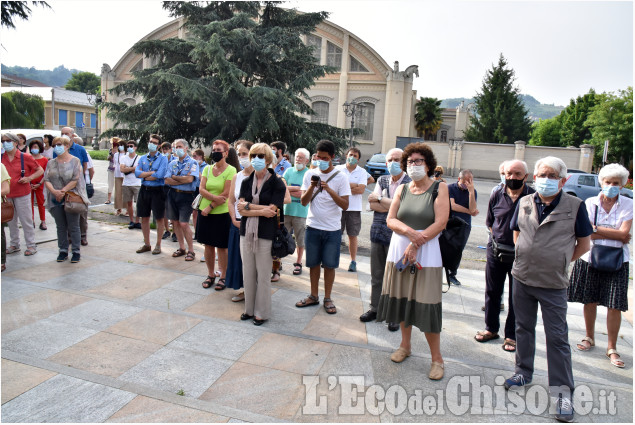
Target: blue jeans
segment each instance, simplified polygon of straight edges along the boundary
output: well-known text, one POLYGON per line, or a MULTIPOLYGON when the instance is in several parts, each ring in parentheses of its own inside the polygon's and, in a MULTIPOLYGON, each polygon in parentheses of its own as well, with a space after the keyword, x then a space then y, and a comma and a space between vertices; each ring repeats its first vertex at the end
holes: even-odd
POLYGON ((72 253, 80 253, 80 247, 81 236, 80 225, 80 214, 69 214, 64 209, 64 205, 55 206, 49 210, 50 214, 54 217, 56 223, 57 231, 58 247, 60 252, 68 253, 69 247, 68 234, 71 238, 72 248, 72 253))
POLYGON ((321 265, 325 268, 335 269, 339 266, 341 235, 341 230, 331 231, 320 230, 311 227, 307 227, 305 233, 306 267, 310 268, 321 265))

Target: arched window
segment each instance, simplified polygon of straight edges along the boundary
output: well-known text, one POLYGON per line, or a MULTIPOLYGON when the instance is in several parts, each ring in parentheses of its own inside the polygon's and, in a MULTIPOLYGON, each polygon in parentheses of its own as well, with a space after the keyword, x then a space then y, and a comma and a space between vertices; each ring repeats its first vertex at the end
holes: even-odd
POLYGON ((350 71, 353 72, 369 72, 367 68, 362 65, 361 62, 356 59, 352 56, 349 55, 350 67, 350 71))
POLYGON ((373 103, 365 102, 361 103, 362 107, 361 115, 356 123, 356 127, 361 129, 365 132, 360 137, 361 139, 366 140, 373 140, 374 114, 375 105, 373 103))
POLYGON ((318 36, 312 34, 308 34, 310 35, 307 35, 307 46, 309 46, 313 48, 313 55, 316 59, 318 63, 321 61, 321 56, 322 38, 318 36))
POLYGON ((316 114, 311 116, 311 122, 315 122, 324 124, 328 124, 329 106, 328 102, 321 101, 317 101, 312 103, 312 108, 315 113, 316 114))
POLYGON ((339 71, 341 70, 342 54, 342 49, 330 42, 327 42, 327 65, 334 67, 339 71))
POLYGON ((447 142, 447 132, 448 131, 444 130, 442 131, 441 132, 440 141, 443 142, 447 142))

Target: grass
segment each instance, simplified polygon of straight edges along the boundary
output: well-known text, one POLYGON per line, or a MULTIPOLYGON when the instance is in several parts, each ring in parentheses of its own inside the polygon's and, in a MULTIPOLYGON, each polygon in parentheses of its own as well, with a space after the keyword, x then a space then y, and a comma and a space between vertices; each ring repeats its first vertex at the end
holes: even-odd
POLYGON ((90 155, 93 160, 107 160, 108 158, 109 151, 107 150, 100 150, 98 151, 87 149, 87 153, 90 155))

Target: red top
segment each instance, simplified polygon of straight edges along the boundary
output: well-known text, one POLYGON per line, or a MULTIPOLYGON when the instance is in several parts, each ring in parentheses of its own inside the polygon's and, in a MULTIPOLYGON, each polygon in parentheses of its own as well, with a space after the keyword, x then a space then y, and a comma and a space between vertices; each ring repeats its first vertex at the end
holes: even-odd
POLYGON ((15 149, 16 151, 13 161, 10 161, 8 153, 2 154, 2 164, 4 164, 11 178, 10 187, 10 193, 6 196, 9 198, 15 198, 30 195, 31 192, 30 183, 19 183, 18 181, 21 177, 21 163, 20 156, 24 155, 24 162, 25 178, 35 173, 39 167, 39 165, 31 155, 22 153, 15 149))
MULTIPOLYGON (((34 159, 41 168, 45 171, 46 171, 47 164, 49 159, 43 156, 39 159, 34 159)), ((41 182, 44 176, 44 173, 42 176, 38 178, 33 180, 31 183, 33 184, 37 184, 41 182)))

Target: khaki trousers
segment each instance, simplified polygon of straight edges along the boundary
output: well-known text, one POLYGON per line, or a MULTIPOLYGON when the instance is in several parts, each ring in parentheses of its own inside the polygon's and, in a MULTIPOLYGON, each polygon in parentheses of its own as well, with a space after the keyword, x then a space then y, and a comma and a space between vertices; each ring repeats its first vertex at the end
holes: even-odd
POLYGON ((245 296, 245 313, 259 318, 265 320, 271 317, 271 271, 272 257, 271 252, 272 240, 258 239, 258 249, 254 252, 250 250, 246 249, 245 237, 240 236, 240 248, 242 260, 244 292, 245 296))

